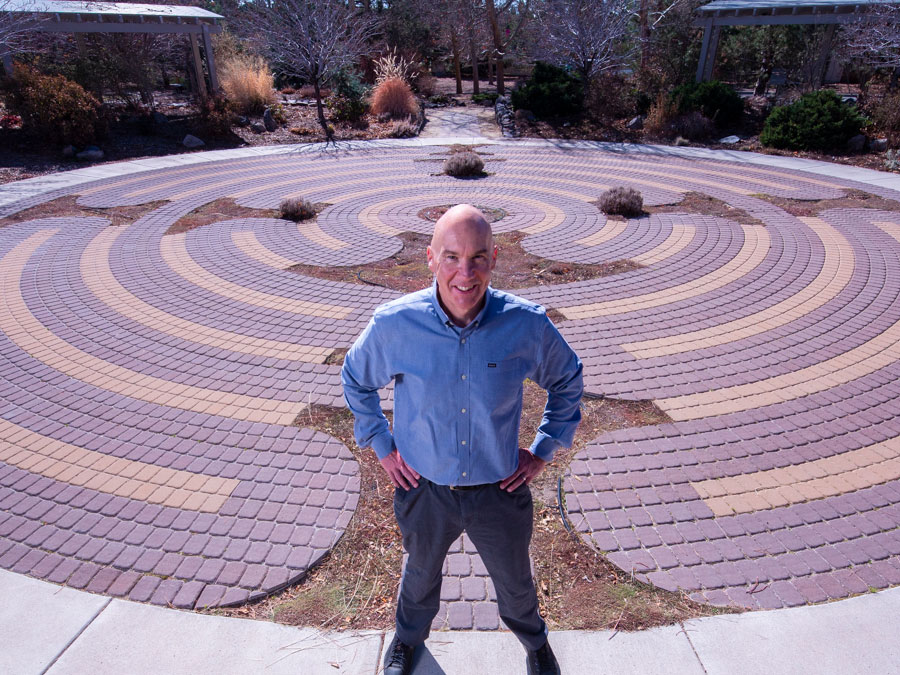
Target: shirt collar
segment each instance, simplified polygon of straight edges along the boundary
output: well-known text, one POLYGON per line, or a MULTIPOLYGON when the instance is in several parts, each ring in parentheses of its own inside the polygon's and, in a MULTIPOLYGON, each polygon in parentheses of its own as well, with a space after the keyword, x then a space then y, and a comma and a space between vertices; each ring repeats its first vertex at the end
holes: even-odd
MULTIPOLYGON (((435 277, 432 284, 431 295, 431 301, 437 315, 441 322, 445 325, 455 328, 459 328, 450 318, 443 309, 438 298, 437 281, 435 277)), ((486 291, 485 303, 482 309, 475 318, 466 328, 474 328, 479 326, 484 319, 492 299, 495 290, 489 285, 486 291)))

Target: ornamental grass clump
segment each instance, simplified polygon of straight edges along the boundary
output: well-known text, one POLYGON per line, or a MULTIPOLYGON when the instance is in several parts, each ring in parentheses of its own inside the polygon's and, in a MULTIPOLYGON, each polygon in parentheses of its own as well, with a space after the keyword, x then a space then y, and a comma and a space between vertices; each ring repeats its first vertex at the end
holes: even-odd
POLYGON ((300 197, 291 197, 282 201, 280 205, 280 216, 284 219, 296 222, 310 219, 316 216, 316 211, 312 203, 305 199, 300 197))
POLYGON ((643 214, 643 201, 641 193, 629 187, 614 187, 602 194, 599 201, 601 211, 607 214, 614 215, 621 215, 627 217, 636 217, 643 214))
POLYGON ((418 104, 408 84, 402 78, 389 78, 376 86, 372 95, 372 99, 370 108, 373 114, 377 115, 386 114, 396 118, 404 118, 416 114, 418 110, 418 104))
POLYGON ((443 164, 443 172, 447 175, 457 177, 466 177, 482 175, 484 166, 483 160, 478 154, 470 151, 453 153, 443 164))
POLYGON ((226 62, 221 69, 220 79, 222 88, 231 107, 239 114, 250 115, 262 113, 267 107, 275 102, 275 94, 273 88, 273 77, 265 61, 260 57, 248 55, 239 55, 226 62))
POLYGON ((410 120, 400 120, 395 122, 391 131, 391 137, 396 138, 409 138, 417 136, 417 126, 410 120))

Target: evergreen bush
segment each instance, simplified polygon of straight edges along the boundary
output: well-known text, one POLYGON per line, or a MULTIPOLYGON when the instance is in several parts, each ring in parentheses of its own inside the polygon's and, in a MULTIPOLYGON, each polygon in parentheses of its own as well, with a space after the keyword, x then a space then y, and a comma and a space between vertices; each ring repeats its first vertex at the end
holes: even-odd
POLYGON ((518 87, 511 92, 511 100, 514 108, 530 110, 539 118, 573 115, 581 111, 583 102, 583 87, 579 77, 563 69, 543 62, 536 62, 530 80, 523 85, 518 87))
POLYGON ((782 149, 827 151, 837 149, 843 149, 849 139, 860 132, 861 127, 866 123, 865 117, 854 107, 843 102, 838 94, 831 90, 821 90, 807 93, 790 105, 775 108, 766 120, 759 141, 764 145, 782 149))
POLYGON ((721 129, 739 123, 743 112, 743 101, 735 90, 726 84, 719 81, 711 81, 686 83, 675 88, 671 95, 673 101, 677 104, 679 114, 685 114, 696 111, 712 121, 721 129))

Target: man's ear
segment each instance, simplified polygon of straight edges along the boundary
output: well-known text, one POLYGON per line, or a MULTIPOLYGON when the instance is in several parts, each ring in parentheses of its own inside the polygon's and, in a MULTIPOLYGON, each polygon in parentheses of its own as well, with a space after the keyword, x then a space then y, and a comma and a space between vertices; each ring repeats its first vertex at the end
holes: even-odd
POLYGON ((434 265, 435 261, 433 252, 430 245, 426 247, 426 257, 428 266, 431 271, 434 272, 434 265))

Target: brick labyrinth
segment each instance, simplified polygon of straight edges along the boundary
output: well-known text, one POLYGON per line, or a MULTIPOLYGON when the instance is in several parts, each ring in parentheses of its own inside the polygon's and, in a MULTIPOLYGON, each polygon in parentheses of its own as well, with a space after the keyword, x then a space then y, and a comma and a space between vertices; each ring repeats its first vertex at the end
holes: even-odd
MULTIPOLYGON (((585 361, 588 391, 620 399, 653 399, 674 422, 604 434, 574 459, 564 483, 568 516, 582 537, 635 577, 711 603, 770 608, 815 602, 900 583, 900 301, 900 213, 836 208, 805 219, 792 216, 760 195, 812 200, 839 198, 851 187, 896 199, 894 192, 795 172, 705 161, 507 146, 491 147, 485 179, 461 181, 433 174, 440 166, 428 149, 392 149, 339 156, 253 157, 129 175, 44 194, 5 208, 5 215, 72 193, 83 207, 103 208, 166 201, 129 226, 111 227, 103 216, 39 219, 0 227, 0 567, 91 591, 187 608, 239 604, 294 583, 336 543, 355 510, 359 489, 358 466, 338 440, 302 427, 308 404, 342 405, 338 366, 325 364, 333 350, 350 346, 374 307, 397 294, 381 288, 324 281, 287 271, 291 265, 359 265, 399 251, 401 231, 430 232, 433 224, 416 216, 426 206, 466 201, 507 211, 495 231, 525 231, 525 249, 561 261, 596 263, 629 258, 643 267, 611 277, 520 292, 562 313, 561 329, 585 361), (719 199, 763 223, 676 212, 625 221, 607 220, 591 202, 615 184, 636 187, 649 205, 676 204, 691 190, 719 199), (233 197, 241 206, 270 209, 292 194, 330 204, 313 223, 241 217, 166 236, 174 221, 214 199, 233 197)), ((493 590, 471 542, 463 539, 448 559, 439 626, 498 628, 493 590)))

